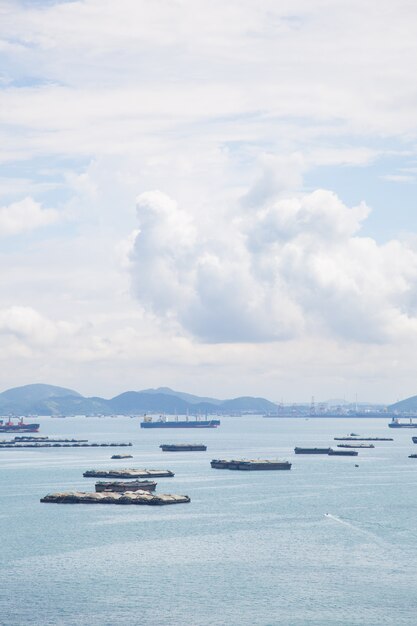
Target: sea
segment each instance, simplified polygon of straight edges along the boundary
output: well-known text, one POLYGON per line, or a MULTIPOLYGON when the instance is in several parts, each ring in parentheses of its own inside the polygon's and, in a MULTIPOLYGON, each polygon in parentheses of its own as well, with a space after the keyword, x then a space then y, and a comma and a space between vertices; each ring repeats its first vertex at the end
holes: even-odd
POLYGON ((417 460, 407 456, 417 450, 410 437, 417 431, 388 429, 388 419, 294 419, 245 416, 222 418, 218 429, 184 430, 140 429, 140 418, 120 417, 93 418, 89 417, 40 418, 40 435, 88 439, 92 441, 132 441, 132 448, 81 448, 0 450, 0 625, 5 626, 160 626, 348 626, 417 625, 417 460), (189 494, 191 503, 160 507, 40 503, 40 498, 52 492, 73 490, 94 491, 94 479, 82 478, 85 470, 129 467, 174 470, 174 478, 157 478, 159 493, 189 494), (375 449, 359 450, 359 457, 294 456, 294 446, 326 447, 337 443, 332 438, 353 432, 367 436, 394 437, 394 442, 375 442, 375 449), (278 458, 292 461, 292 471, 243 472, 210 469, 212 458, 278 458), (206 443, 207 452, 161 452, 160 443, 206 443), (131 452, 133 460, 110 460, 111 454, 131 452))

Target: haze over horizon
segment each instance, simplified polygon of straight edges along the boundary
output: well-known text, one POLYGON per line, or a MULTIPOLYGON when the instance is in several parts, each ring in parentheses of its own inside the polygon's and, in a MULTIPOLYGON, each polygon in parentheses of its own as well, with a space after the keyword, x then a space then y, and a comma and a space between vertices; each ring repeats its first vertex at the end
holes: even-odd
POLYGON ((40 381, 75 389, 84 395, 110 397, 127 390, 166 386, 190 393, 225 398, 247 395, 291 402, 340 398, 389 404, 417 393, 414 371, 417 364, 417 143, 417 95, 414 66, 417 55, 417 7, 404 0, 372 4, 351 0, 231 2, 121 0, 110 4, 97 0, 0 2, 0 163, 0 227, 2 275, 0 298, 0 348, 3 389, 40 381))

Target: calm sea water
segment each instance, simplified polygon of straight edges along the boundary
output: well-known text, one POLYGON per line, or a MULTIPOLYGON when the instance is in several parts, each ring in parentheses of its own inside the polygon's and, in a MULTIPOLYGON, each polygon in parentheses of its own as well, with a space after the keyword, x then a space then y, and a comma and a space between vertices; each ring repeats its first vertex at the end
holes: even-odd
POLYGON ((220 429, 196 431, 141 430, 135 418, 91 418, 41 419, 41 435, 84 436, 92 441, 131 440, 134 458, 127 461, 109 461, 116 449, 0 450, 0 517, 1 535, 0 623, 6 625, 96 626, 131 625, 259 626, 416 625, 417 596, 417 461, 407 457, 413 450, 410 430, 395 431, 387 428, 387 420, 266 419, 260 417, 224 418, 220 429), (48 492, 74 489, 93 490, 94 480, 81 477, 85 469, 117 467, 172 468, 175 478, 158 479, 158 492, 188 494, 192 503, 165 507, 132 507, 40 504, 39 499, 48 492), (361 450, 356 458, 293 456, 294 445, 328 446, 336 436, 351 432, 394 437, 394 442, 378 442, 373 450, 361 450), (284 458, 293 461, 292 471, 248 473, 212 470, 208 462, 215 457, 284 458), (164 453, 157 448, 161 442, 206 442, 208 452, 164 453))

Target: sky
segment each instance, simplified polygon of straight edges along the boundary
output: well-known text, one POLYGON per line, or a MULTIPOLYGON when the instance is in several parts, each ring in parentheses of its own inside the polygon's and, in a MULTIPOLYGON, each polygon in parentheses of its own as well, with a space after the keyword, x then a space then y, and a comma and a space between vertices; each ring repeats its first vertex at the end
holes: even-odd
POLYGON ((0 1, 0 329, 1 389, 39 381, 69 387, 87 395, 110 397, 126 390, 163 386, 222 398, 249 395, 290 402, 335 398, 386 403, 417 394, 417 84, 417 5, 410 0, 228 0, 150 0, 0 1))

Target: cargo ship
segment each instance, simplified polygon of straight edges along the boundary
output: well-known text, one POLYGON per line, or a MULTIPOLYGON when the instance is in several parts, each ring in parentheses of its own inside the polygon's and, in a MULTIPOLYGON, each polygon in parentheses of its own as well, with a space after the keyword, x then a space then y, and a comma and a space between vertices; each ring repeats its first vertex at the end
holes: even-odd
POLYGON ((208 446, 201 444, 161 444, 159 447, 164 451, 174 452, 175 451, 206 451, 208 446))
POLYGON ((0 432, 39 432, 40 423, 24 423, 22 418, 16 422, 14 422, 9 418, 7 418, 7 421, 0 419, 0 432))
POLYGON ((412 418, 410 418, 409 422, 400 422, 398 418, 397 417, 393 417, 391 421, 388 425, 388 427, 393 428, 417 428, 417 423, 412 421, 412 418))
POLYGON ((330 448, 309 448, 295 447, 294 449, 294 453, 297 454, 323 454, 327 455, 329 452, 330 448))
POLYGON ((188 419, 188 417, 184 420, 179 420, 177 417, 173 420, 168 420, 164 415, 155 420, 150 416, 145 416, 140 424, 141 428, 217 428, 220 424, 220 420, 216 419, 188 419))
POLYGON ((278 460, 221 460, 215 459, 211 461, 211 467, 217 469, 244 470, 242 471, 276 470, 290 470, 292 465, 290 462, 278 460))

